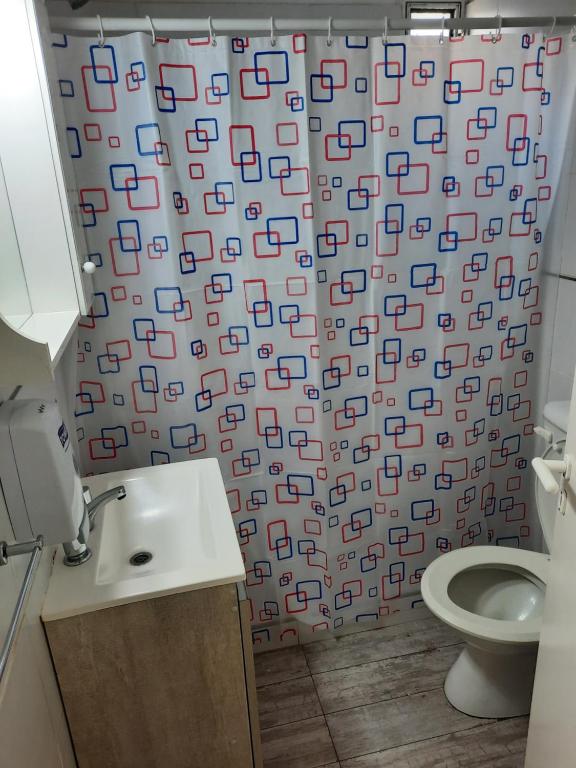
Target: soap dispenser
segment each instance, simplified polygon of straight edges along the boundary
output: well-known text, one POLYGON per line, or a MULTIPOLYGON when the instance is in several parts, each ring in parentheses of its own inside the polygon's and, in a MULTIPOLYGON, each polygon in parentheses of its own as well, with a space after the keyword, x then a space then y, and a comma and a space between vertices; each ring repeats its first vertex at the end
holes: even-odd
POLYGON ((0 406, 0 479, 15 536, 19 539, 42 535, 46 544, 64 544, 66 565, 77 565, 87 560, 91 554, 87 544, 89 525, 80 479, 73 455, 69 434, 55 402, 40 400, 16 400, 3 402, 0 406))

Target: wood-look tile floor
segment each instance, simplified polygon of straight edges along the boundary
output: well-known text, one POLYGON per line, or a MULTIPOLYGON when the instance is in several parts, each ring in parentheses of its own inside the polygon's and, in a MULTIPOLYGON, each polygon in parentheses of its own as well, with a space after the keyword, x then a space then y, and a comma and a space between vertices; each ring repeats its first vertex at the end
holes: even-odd
POLYGON ((525 717, 499 721, 473 718, 458 712, 445 699, 442 687, 446 673, 462 648, 459 636, 432 617, 402 624, 256 655, 255 663, 265 768, 523 768, 528 721, 525 717))

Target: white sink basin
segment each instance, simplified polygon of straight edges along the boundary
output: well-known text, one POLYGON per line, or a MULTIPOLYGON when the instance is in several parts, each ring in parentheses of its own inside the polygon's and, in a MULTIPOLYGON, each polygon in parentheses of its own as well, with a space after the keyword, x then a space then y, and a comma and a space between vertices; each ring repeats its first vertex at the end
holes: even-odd
POLYGON ((117 485, 125 485, 125 499, 110 501, 99 509, 89 543, 94 556, 84 564, 71 568, 62 563, 62 550, 58 551, 42 614, 45 622, 156 596, 245 580, 245 572, 217 459, 202 459, 159 466, 105 474, 83 479, 93 497, 117 485), (145 561, 144 552, 152 557, 142 565, 130 564, 134 555, 145 561))
POLYGON ((96 584, 107 584, 157 574, 164 574, 187 569, 193 556, 199 566, 209 561, 208 568, 215 558, 217 550, 205 480, 187 467, 187 474, 181 480, 189 479, 181 489, 174 483, 174 472, 159 471, 155 473, 154 482, 148 482, 150 476, 138 472, 135 476, 116 481, 115 475, 106 475, 104 484, 90 482, 92 496, 121 483, 126 488, 126 498, 109 502, 98 512, 91 543, 95 544, 94 533, 101 528, 96 558, 96 584), (140 552, 148 552, 153 556, 149 564, 136 567, 130 564, 130 557, 140 552))

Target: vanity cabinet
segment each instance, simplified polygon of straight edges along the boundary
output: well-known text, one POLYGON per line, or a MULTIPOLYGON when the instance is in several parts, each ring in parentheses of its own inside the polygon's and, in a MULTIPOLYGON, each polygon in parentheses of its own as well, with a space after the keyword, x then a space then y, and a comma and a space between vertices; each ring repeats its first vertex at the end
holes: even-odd
POLYGON ((243 585, 226 584, 133 602, 44 623, 70 728, 79 768, 262 768, 248 602, 243 596, 243 585))

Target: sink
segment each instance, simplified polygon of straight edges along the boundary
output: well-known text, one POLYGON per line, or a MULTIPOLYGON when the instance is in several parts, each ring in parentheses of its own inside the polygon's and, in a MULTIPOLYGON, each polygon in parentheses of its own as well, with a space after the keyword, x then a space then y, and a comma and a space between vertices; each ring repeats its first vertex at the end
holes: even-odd
POLYGON ((59 548, 42 613, 45 622, 162 595, 245 580, 245 571, 217 459, 202 459, 191 461, 104 474, 82 479, 93 497, 117 485, 125 485, 126 498, 111 501, 99 509, 89 543, 93 556, 88 562, 74 568, 64 566, 59 548))
MULTIPOLYGON (((174 484, 173 472, 156 472, 154 484, 147 482, 148 476, 142 475, 121 480, 127 492, 125 499, 110 502, 99 511, 89 544, 93 543, 94 533, 101 527, 98 550, 96 554, 97 565, 95 579, 97 584, 105 584, 157 574, 164 574, 186 569, 193 552, 198 564, 216 557, 216 543, 210 516, 206 514, 210 508, 206 483, 200 476, 193 484, 187 483, 182 489, 185 497, 174 484), (148 563, 136 567, 130 564, 130 558, 141 552, 148 552, 152 557, 148 563)), ((108 477, 102 491, 117 484, 108 477)), ((92 482, 91 491, 93 496, 101 492, 92 482)))

